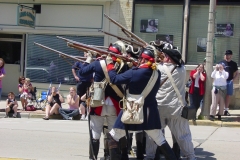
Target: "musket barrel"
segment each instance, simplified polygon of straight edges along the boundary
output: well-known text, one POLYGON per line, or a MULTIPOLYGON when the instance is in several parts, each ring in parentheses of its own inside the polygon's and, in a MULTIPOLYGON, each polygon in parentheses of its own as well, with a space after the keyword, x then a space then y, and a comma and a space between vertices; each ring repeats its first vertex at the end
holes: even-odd
POLYGON ((78 61, 85 62, 85 61, 74 57, 59 51, 46 46, 38 43, 34 42, 35 45, 39 45, 38 46, 51 51, 56 53, 60 55, 61 56, 73 59, 78 61))
POLYGON ((124 56, 114 53, 112 53, 112 52, 97 48, 92 47, 82 43, 79 43, 75 45, 74 43, 68 42, 68 45, 72 47, 77 49, 78 48, 84 48, 89 50, 94 51, 101 55, 103 54, 105 55, 109 55, 109 54, 116 57, 126 61, 130 61, 131 62, 136 66, 137 64, 136 62, 124 56))

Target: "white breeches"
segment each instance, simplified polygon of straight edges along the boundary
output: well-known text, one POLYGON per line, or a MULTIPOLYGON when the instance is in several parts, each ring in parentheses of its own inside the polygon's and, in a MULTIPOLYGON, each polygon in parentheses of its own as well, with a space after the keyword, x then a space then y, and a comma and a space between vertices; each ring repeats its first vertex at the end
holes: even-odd
POLYGON ((165 127, 167 125, 172 133, 176 139, 177 142, 180 147, 181 151, 183 152, 186 157, 187 155, 188 160, 194 160, 195 158, 194 147, 192 141, 191 132, 189 126, 188 120, 185 119, 180 116, 176 116, 170 115, 172 116, 164 115, 160 115, 161 123, 162 127, 164 127, 163 130, 165 127))
MULTIPOLYGON (((155 142, 158 146, 160 146, 166 142, 165 139, 165 138, 161 130, 159 129, 156 129, 152 130, 144 130, 155 142)), ((114 128, 108 133, 110 133, 114 140, 119 141, 119 139, 125 136, 126 134, 125 130, 121 129, 114 128)))
POLYGON ((110 130, 112 129, 115 122, 117 118, 116 114, 116 110, 114 106, 110 105, 104 105, 102 109, 102 111, 101 116, 91 115, 90 118, 90 126, 92 130, 93 139, 100 139, 102 130, 103 128, 104 122, 106 121, 108 126, 108 130, 110 130))

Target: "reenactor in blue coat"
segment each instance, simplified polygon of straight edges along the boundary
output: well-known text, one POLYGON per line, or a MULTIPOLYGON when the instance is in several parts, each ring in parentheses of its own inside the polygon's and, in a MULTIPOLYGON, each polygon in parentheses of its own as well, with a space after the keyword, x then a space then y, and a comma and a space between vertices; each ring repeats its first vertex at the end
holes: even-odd
MULTIPOLYGON (((107 85, 105 91, 104 96, 105 94, 104 104, 98 107, 91 108, 90 115, 90 127, 92 131, 92 149, 90 147, 90 159, 94 159, 91 150, 93 149, 94 155, 96 159, 99 151, 99 141, 104 123, 104 119, 106 118, 108 129, 111 130, 113 126, 120 111, 119 100, 120 102, 121 98, 110 85, 107 85)), ((104 60, 97 60, 89 64, 87 63, 84 64, 79 72, 80 75, 83 76, 88 75, 94 73, 94 82, 101 82, 106 78, 103 69, 101 65, 102 61, 107 62, 104 60)), ((125 45, 122 41, 114 43, 114 44, 109 46, 108 51, 117 54, 122 54, 122 52, 125 52, 125 45)), ((122 155, 124 155, 126 160, 128 159, 127 150, 127 141, 121 140, 124 142, 123 146, 122 151, 122 155)), ((107 143, 107 138, 104 144, 104 156, 105 160, 107 160, 109 156, 108 149, 106 145, 107 143)), ((124 72, 127 68, 126 64, 125 66, 121 67, 121 71, 120 69, 119 73, 124 72)), ((121 85, 117 85, 117 87, 122 93, 123 91, 121 85)), ((117 59, 118 58, 114 57, 114 63, 116 63, 117 59)), ((92 56, 88 55, 88 58, 92 56)))
MULTIPOLYGON (((167 160, 175 160, 176 157, 169 145, 165 139, 161 130, 161 126, 159 113, 157 107, 156 95, 158 90, 160 86, 160 72, 157 70, 158 76, 157 80, 152 89, 146 97, 144 102, 143 109, 143 114, 144 120, 142 124, 123 124, 121 120, 122 114, 123 112, 121 111, 114 125, 113 129, 109 132, 108 136, 110 153, 110 160, 121 160, 122 158, 118 148, 119 146, 119 140, 126 135, 125 128, 126 126, 127 130, 135 131, 139 131, 144 130, 155 142, 164 155, 167 160)), ((149 46, 143 50, 139 58, 139 67, 131 69, 121 74, 117 74, 116 70, 114 68, 114 64, 111 63, 107 66, 109 73, 110 78, 112 83, 117 85, 126 84, 128 87, 129 94, 140 95, 147 85, 153 72, 153 69, 156 69, 156 66, 154 66, 156 51, 154 47, 149 46)))

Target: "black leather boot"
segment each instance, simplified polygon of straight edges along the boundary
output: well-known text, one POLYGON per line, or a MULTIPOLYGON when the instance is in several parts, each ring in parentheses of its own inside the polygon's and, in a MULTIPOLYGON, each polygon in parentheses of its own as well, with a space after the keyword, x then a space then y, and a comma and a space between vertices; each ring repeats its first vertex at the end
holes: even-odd
POLYGON ((121 160, 129 160, 128 156, 128 152, 127 143, 128 143, 126 137, 122 137, 119 141, 120 148, 121 152, 121 157, 122 155, 121 160))
POLYGON ((106 138, 104 138, 104 160, 110 160, 109 152, 108 143, 108 139, 106 138))
POLYGON ((154 160, 160 160, 160 151, 159 147, 157 147, 154 160))
POLYGON ((136 153, 137 159, 144 159, 144 154, 143 156, 144 151, 143 142, 143 132, 139 133, 137 133, 135 134, 136 140, 137 149, 136 153))
POLYGON ((94 158, 95 156, 96 160, 98 155, 99 149, 99 140, 92 139, 94 140, 92 140, 93 150, 92 148, 91 150, 91 143, 90 146, 89 150, 90 148, 89 152, 90 156, 89 157, 90 160, 94 160, 94 158), (93 151, 93 152, 92 154, 92 149, 93 151), (94 157, 92 156, 94 155, 94 157))
POLYGON ((218 120, 220 120, 221 122, 222 118, 221 120, 221 115, 218 115, 218 120))
POLYGON ((166 160, 177 160, 177 159, 174 153, 171 148, 167 142, 166 142, 160 146, 158 146, 161 151, 163 154, 166 160))
POLYGON ((108 144, 109 150, 110 160, 121 160, 121 153, 119 147, 120 149, 119 143, 113 139, 111 135, 108 133, 107 132, 108 144))
POLYGON ((132 154, 130 152, 132 149, 132 145, 133 137, 132 139, 133 133, 129 133, 128 146, 128 154, 132 154))
POLYGON ((172 149, 175 154, 177 159, 179 160, 180 158, 180 148, 178 144, 179 143, 175 143, 174 142, 173 147, 172 149))

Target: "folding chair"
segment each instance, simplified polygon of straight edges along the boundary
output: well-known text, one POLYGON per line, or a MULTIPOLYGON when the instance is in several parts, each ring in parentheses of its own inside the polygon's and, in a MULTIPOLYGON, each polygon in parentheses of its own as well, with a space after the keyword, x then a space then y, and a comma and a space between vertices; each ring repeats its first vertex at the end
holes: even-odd
POLYGON ((41 97, 36 100, 37 104, 38 107, 42 109, 45 109, 47 101, 48 93, 48 91, 42 91, 41 93, 41 97))

